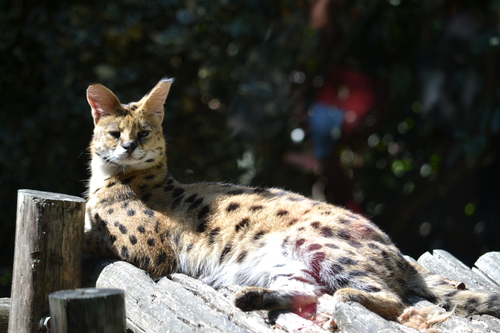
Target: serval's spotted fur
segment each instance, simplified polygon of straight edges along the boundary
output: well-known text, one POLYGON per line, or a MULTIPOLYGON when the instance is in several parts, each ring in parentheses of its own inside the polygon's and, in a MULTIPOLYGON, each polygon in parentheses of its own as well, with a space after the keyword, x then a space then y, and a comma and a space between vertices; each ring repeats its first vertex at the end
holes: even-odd
MULTIPOLYGON (((465 314, 480 313, 500 317, 500 299, 498 294, 485 294, 456 289, 442 278, 408 263, 386 234, 364 217, 326 203, 314 201, 297 194, 273 188, 247 187, 223 183, 182 184, 170 177, 167 171, 166 146, 162 132, 163 108, 172 80, 163 79, 140 102, 121 104, 113 93, 102 85, 90 85, 86 95, 92 110, 95 127, 91 148, 91 176, 88 195, 87 215, 93 229, 86 233, 86 251, 96 254, 113 256, 129 262, 145 270, 154 278, 178 271, 197 278, 217 288, 233 284, 249 286, 235 296, 235 305, 244 310, 267 309, 288 309, 305 316, 314 312, 317 296, 323 293, 333 294, 337 301, 356 301, 385 318, 397 319, 407 307, 408 295, 418 295, 451 309, 457 307, 457 313, 465 314)), ((420 311, 399 318, 404 321, 420 311)))

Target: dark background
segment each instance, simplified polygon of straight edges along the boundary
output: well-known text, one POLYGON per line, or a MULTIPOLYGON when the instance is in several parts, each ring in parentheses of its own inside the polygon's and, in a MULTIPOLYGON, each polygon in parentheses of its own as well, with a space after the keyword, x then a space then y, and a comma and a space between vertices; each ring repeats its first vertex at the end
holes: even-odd
POLYGON ((499 156, 500 106, 499 29, 500 1, 379 0, 335 1, 332 17, 343 37, 338 52, 326 52, 324 42, 308 24, 309 1, 228 0, 102 1, 20 1, 0 1, 0 296, 9 296, 12 268, 17 190, 24 188, 82 195, 87 177, 88 147, 93 126, 84 91, 89 83, 99 82, 111 88, 123 102, 137 101, 164 76, 176 78, 167 102, 164 128, 168 142, 170 171, 182 182, 224 180, 255 185, 278 186, 311 196, 311 187, 318 177, 282 162, 286 152, 307 152, 310 146, 309 134, 301 143, 293 143, 289 133, 298 126, 308 128, 291 114, 300 93, 307 90, 328 62, 359 68, 380 83, 380 103, 356 129, 356 135, 336 146, 343 166, 355 184, 354 197, 365 213, 388 232, 404 253, 417 257, 429 249, 444 248, 471 266, 480 253, 500 249, 500 197, 499 156))

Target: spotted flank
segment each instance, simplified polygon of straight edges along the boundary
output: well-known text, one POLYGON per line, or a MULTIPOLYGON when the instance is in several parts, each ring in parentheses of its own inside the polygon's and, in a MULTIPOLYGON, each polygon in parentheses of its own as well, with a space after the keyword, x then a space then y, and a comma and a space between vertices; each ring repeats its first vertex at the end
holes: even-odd
POLYGON ((165 101, 173 80, 164 78, 138 102, 122 104, 110 90, 99 84, 89 86, 87 94, 95 126, 91 146, 91 169, 86 218, 93 228, 86 232, 85 251, 98 256, 112 257, 127 261, 146 271, 154 278, 176 272, 186 274, 219 288, 230 285, 246 286, 234 299, 235 305, 245 311, 285 309, 307 317, 314 315, 317 297, 327 292, 340 302, 357 301, 382 317, 409 324, 412 316, 421 316, 424 310, 406 311, 410 296, 421 296, 460 315, 487 314, 500 317, 500 298, 498 294, 489 294, 457 289, 444 279, 408 262, 386 234, 366 218, 339 207, 309 199, 298 194, 272 188, 247 187, 225 183, 208 183, 181 184, 170 176, 167 169, 167 151, 162 129, 165 101))

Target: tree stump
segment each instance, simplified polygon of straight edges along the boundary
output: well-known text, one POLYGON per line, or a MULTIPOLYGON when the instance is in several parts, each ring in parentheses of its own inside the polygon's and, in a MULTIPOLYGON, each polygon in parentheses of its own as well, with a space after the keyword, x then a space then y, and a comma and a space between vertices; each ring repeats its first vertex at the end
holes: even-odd
POLYGON ((100 332, 113 333, 125 333, 126 331, 124 291, 119 289, 99 289, 89 288, 83 289, 58 291, 49 295, 50 313, 50 328, 52 333, 96 333, 100 332))
POLYGON ((26 332, 39 332, 40 319, 49 313, 48 300, 48 295, 52 292, 63 289, 74 289, 79 287, 80 280, 82 247, 84 224, 85 200, 74 196, 29 190, 18 190, 18 198, 12 291, 12 300, 9 325, 9 333, 26 332))

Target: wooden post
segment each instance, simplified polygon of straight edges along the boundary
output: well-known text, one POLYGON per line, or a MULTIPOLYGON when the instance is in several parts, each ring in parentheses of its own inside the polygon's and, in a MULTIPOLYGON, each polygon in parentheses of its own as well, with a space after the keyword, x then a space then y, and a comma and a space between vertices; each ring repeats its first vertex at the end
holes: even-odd
POLYGON ((65 290, 56 292, 49 295, 50 313, 50 328, 52 333, 90 333, 94 332, 119 333, 125 333, 126 329, 124 291, 119 289, 101 289, 87 288, 89 289, 65 290))
POLYGON ((8 329, 8 323, 10 308, 10 298, 0 298, 0 333, 6 333, 8 329))
POLYGON ((85 200, 74 196, 29 190, 18 190, 18 198, 13 277, 9 326, 9 333, 26 332, 39 332, 39 325, 41 318, 49 314, 48 295, 52 292, 63 289, 73 289, 79 287, 80 280, 82 247, 84 224, 85 200))

